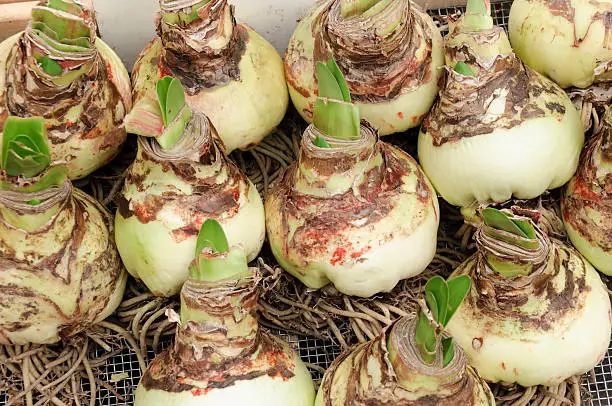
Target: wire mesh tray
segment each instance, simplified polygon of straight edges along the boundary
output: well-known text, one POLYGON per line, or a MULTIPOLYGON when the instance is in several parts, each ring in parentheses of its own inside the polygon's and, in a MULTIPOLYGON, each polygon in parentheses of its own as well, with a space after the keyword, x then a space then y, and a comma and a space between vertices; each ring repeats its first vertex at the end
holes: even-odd
MULTIPOLYGON (((113 391, 103 386, 98 385, 96 404, 106 406, 133 405, 133 393, 141 377, 141 373, 137 357, 126 342, 121 342, 125 349, 118 354, 108 359, 106 363, 98 369, 97 377, 103 382, 112 382, 113 391)), ((299 354, 304 361, 326 369, 341 352, 341 347, 330 341, 308 338, 279 331, 272 331, 287 341, 299 354)), ((605 358, 601 364, 597 366, 587 379, 582 382, 582 388, 592 396, 584 402, 593 406, 612 406, 612 344, 605 358)), ((496 24, 507 29, 509 12, 512 1, 505 1, 492 4, 493 13, 496 24)), ((464 7, 450 7, 448 8, 431 10, 427 11, 441 24, 445 26, 446 16, 457 15, 465 10, 464 7)), ((99 349, 90 354, 91 359, 105 355, 104 350, 99 349)), ((0 392, 0 406, 7 405, 7 394, 0 392)), ((312 370, 313 376, 317 381, 323 376, 318 370, 312 370)), ((153 359, 155 355, 152 350, 148 352, 148 360, 153 359)), ((84 386, 82 391, 89 392, 89 388, 84 386)))

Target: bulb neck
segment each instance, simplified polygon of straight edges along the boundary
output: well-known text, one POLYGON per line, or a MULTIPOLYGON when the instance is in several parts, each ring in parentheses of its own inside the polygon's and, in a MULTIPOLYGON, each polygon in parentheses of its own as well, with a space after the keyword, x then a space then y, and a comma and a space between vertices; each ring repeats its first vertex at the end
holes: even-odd
POLYGON ((342 140, 333 138, 321 133, 314 125, 310 126, 303 135, 300 154, 297 165, 295 184, 295 190, 302 194, 316 197, 327 198, 344 194, 352 191, 356 196, 361 196, 370 184, 381 184, 384 174, 384 160, 378 145, 378 140, 375 130, 367 125, 361 124, 361 140, 342 140), (331 148, 325 148, 317 147, 314 142, 318 135, 327 141, 331 148))
POLYGON ((486 266, 504 278, 511 279, 521 276, 527 276, 545 264, 547 260, 550 248, 550 240, 539 228, 535 227, 536 235, 536 239, 530 239, 518 236, 511 233, 496 229, 483 224, 477 231, 475 235, 479 256, 486 266))
POLYGON ((67 178, 61 187, 50 187, 44 190, 35 192, 24 192, 19 190, 19 188, 0 190, 0 219, 12 227, 30 233, 38 231, 42 229, 51 222, 61 211, 69 201, 72 195, 72 184, 67 178))
POLYGON ((461 384, 464 380, 467 361, 465 354, 460 348, 456 347, 453 360, 444 368, 443 363, 443 357, 441 344, 437 349, 432 363, 426 362, 423 358, 416 343, 416 331, 418 319, 405 317, 395 324, 390 331, 387 338, 387 348, 389 360, 395 372, 398 385, 406 390, 418 393, 422 396, 435 395, 461 384))
POLYGON ((206 362, 210 367, 227 362, 227 359, 237 357, 256 346, 259 335, 259 326, 256 316, 258 296, 255 286, 253 272, 249 271, 234 277, 218 281, 203 281, 190 277, 185 283, 181 292, 181 303, 180 326, 177 332, 175 350, 180 357, 188 362, 206 362))

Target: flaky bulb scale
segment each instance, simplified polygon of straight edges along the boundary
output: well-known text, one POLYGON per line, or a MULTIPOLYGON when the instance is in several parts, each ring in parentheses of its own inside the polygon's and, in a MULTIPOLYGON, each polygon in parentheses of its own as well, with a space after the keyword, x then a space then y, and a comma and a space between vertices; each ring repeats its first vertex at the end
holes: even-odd
POLYGON ((562 199, 562 213, 566 230, 573 244, 589 261, 596 269, 605 274, 612 275, 612 131, 610 120, 610 110, 603 121, 603 126, 588 142, 583 152, 577 173, 569 183, 562 199))
MULTIPOLYGON (((503 202, 512 198, 529 199, 537 197, 546 191, 564 185, 575 173, 584 140, 584 134, 579 114, 566 94, 556 84, 523 64, 512 52, 506 35, 501 27, 473 28, 463 16, 452 28, 446 39, 447 76, 440 92, 440 98, 422 125, 418 143, 420 163, 441 196, 452 205, 467 206, 493 202, 503 202), (465 74, 453 69, 459 64, 466 64, 471 72, 465 74)), ((477 15, 483 19, 489 15, 477 15)))
POLYGON ((187 277, 187 270, 195 249, 198 230, 206 219, 216 219, 221 223, 231 244, 241 246, 245 251, 249 260, 256 258, 265 240, 265 221, 263 203, 256 188, 226 155, 213 127, 205 116, 194 112, 177 144, 165 150, 153 138, 139 137, 137 158, 128 170, 124 187, 120 195, 115 221, 117 245, 126 269, 136 278, 142 280, 155 295, 168 297, 177 294, 187 277))
POLYGON ((83 178, 109 162, 117 155, 126 137, 123 121, 132 106, 130 79, 127 71, 116 53, 96 35, 96 24, 93 9, 73 0, 65 0, 69 7, 77 7, 71 13, 55 9, 51 2, 45 1, 33 8, 33 17, 25 31, 8 38, 0 44, 0 129, 9 115, 24 117, 43 116, 47 123, 52 161, 65 163, 70 179, 83 178), (53 29, 69 20, 74 23, 64 34, 64 44, 53 39, 53 29), (39 21, 47 21, 47 32, 43 33, 39 21))
POLYGON ((609 296, 598 274, 592 266, 572 248, 557 240, 550 239, 536 227, 537 237, 530 241, 519 239, 523 242, 537 243, 533 249, 526 249, 508 242, 512 236, 505 232, 497 232, 504 240, 492 237, 491 230, 482 225, 476 235, 478 251, 455 270, 452 276, 467 275, 473 279, 472 289, 448 326, 448 331, 467 353, 470 363, 483 378, 491 382, 517 383, 523 386, 545 385, 550 386, 556 385, 571 377, 589 371, 601 361, 607 352, 611 331, 611 313, 609 296), (499 272, 511 272, 515 269, 529 272, 516 271, 512 277, 499 272))
POLYGON ((392 0, 374 1, 364 10, 347 15, 343 10, 349 2, 345 0, 327 0, 316 3, 304 18, 300 20, 289 43, 285 58, 285 72, 291 98, 295 107, 306 121, 312 122, 314 107, 317 97, 316 63, 325 61, 333 54, 348 83, 350 92, 362 118, 366 120, 384 136, 418 126, 431 107, 437 93, 440 67, 444 65, 442 39, 433 19, 408 0, 392 0))
POLYGON ((180 1, 160 0, 161 14, 158 18, 157 37, 142 51, 132 71, 135 104, 154 93, 156 82, 165 75, 171 75, 180 79, 187 92, 187 102, 195 110, 207 115, 217 130, 228 153, 235 149, 246 149, 256 145, 280 123, 288 107, 289 99, 284 77, 282 59, 274 47, 248 26, 236 23, 231 5, 225 0, 212 0, 205 4, 199 0, 180 1), (185 10, 194 10, 199 17, 188 24, 180 24, 173 19, 185 10))
POLYGON ((430 365, 424 362, 415 343, 415 334, 417 319, 413 317, 401 318, 391 329, 386 329, 374 340, 359 345, 346 351, 335 360, 326 372, 317 395, 315 406, 342 406, 346 405, 363 406, 377 404, 392 406, 408 405, 415 406, 495 406, 494 396, 485 382, 467 363, 467 357, 461 348, 455 347, 454 359, 447 365, 443 367, 441 350, 437 352, 435 362, 430 365), (397 348, 392 349, 388 348, 388 340, 396 343, 397 348))
POLYGON ((571 87, 587 88, 594 83, 609 82, 612 78, 610 72, 612 65, 612 23, 609 16, 612 11, 612 3, 608 1, 571 0, 562 2, 555 2, 544 0, 517 0, 512 3, 508 21, 510 39, 516 53, 528 66, 549 77, 564 88, 571 87))
POLYGON ((2 182, 8 181, 17 188, 0 190, 0 302, 0 344, 51 344, 79 333, 113 313, 122 300, 127 278, 114 242, 111 214, 93 198, 73 187, 67 178, 63 185, 36 192, 23 192, 18 189, 33 180, 7 177, 2 174, 2 182), (32 205, 32 201, 43 201, 37 205, 32 205))
POLYGON ((362 123, 360 140, 343 140, 326 136, 311 125, 304 134, 299 160, 288 168, 265 199, 267 233, 272 251, 281 266, 309 287, 318 289, 330 283, 345 294, 365 297, 392 290, 399 280, 411 277, 423 272, 435 255, 439 210, 437 198, 432 187, 416 162, 404 152, 378 140, 375 130, 362 123), (317 137, 324 137, 332 148, 320 148, 313 143, 317 137))

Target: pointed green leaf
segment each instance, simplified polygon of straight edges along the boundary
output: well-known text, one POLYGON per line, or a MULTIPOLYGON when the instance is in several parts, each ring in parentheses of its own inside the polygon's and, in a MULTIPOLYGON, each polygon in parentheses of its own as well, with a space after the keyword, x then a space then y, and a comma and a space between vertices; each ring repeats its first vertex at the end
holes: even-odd
POLYGON ((173 78, 168 87, 166 103, 166 113, 167 125, 173 122, 178 116, 185 105, 185 92, 183 87, 179 79, 173 78))
POLYGON ((318 85, 318 96, 324 98, 335 100, 343 101, 344 99, 342 91, 334 75, 329 68, 328 65, 321 62, 317 62, 316 67, 316 73, 318 85))
POLYGON ((218 221, 212 219, 208 219, 203 224, 199 233, 196 245, 196 258, 204 248, 209 248, 216 252, 220 253, 229 251, 229 245, 224 230, 218 221))
POLYGON ((454 71, 465 76, 475 76, 475 74, 468 64, 464 63, 466 62, 459 61, 461 62, 457 62, 454 68, 454 71))
POLYGON ((164 124, 164 126, 168 126, 168 121, 166 113, 167 112, 166 107, 167 97, 169 88, 173 78, 170 76, 165 76, 164 78, 158 81, 156 86, 156 90, 164 124))
POLYGON ((430 305, 430 307, 434 318, 438 323, 443 324, 446 318, 448 305, 449 293, 446 281, 441 276, 435 276, 429 280, 425 286, 426 298, 427 300, 428 293, 434 296, 437 308, 435 312, 430 305))
POLYGON ((527 234, 517 225, 503 212, 499 210, 492 208, 486 208, 481 211, 481 215, 485 224, 490 227, 500 230, 508 232, 518 236, 528 238, 527 234))
POLYGON ((448 292, 448 309, 445 320, 442 324, 446 326, 460 306, 470 289, 471 285, 471 279, 466 275, 463 275, 447 280, 448 292))
POLYGON ((446 338, 442 339, 443 355, 443 365, 444 367, 448 366, 453 359, 454 357, 454 342, 453 338, 449 337, 450 338, 446 338))
POLYGON ((356 140, 361 137, 360 116, 358 108, 354 105, 343 102, 338 102, 318 99, 315 104, 313 124, 320 130, 328 136, 338 138, 350 140, 356 140))
POLYGON ((524 220, 512 219, 512 222, 521 229, 524 234, 526 238, 532 239, 536 239, 537 237, 536 233, 534 228, 528 220, 524 220))
POLYGON ((331 148, 331 146, 322 136, 318 135, 317 135, 314 141, 314 145, 320 148, 331 148))
POLYGON ((350 104, 351 100, 350 92, 348 86, 348 85, 342 73, 339 68, 336 61, 333 57, 330 57, 326 65, 331 73, 334 77, 341 91, 342 95, 342 100, 350 104))

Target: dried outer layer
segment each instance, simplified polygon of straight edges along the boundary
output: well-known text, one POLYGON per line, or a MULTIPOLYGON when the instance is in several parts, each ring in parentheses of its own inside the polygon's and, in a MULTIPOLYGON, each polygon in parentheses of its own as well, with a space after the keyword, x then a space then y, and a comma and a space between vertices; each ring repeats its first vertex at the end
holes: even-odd
POLYGON ((487 385, 467 364, 467 359, 461 348, 456 347, 454 360, 446 367, 426 365, 422 362, 415 341, 416 319, 406 320, 402 319, 398 323, 405 324, 405 328, 399 329, 394 328, 390 333, 386 329, 373 341, 359 345, 341 354, 331 365, 324 376, 315 404, 317 406, 450 406, 456 405, 469 406, 483 406, 496 405, 493 396, 487 385), (408 390, 401 386, 398 378, 399 372, 395 371, 390 361, 387 346, 387 338, 389 334, 398 334, 397 340, 405 344, 402 351, 405 361, 411 367, 406 370, 402 380, 411 385, 422 386, 419 390, 408 390))
MULTIPOLYGON (((468 48, 455 48, 449 55, 452 60, 463 60, 480 68, 476 77, 465 76, 450 70, 440 92, 440 99, 422 125, 419 137, 419 157, 423 168, 440 194, 450 203, 459 206, 468 206, 475 203, 502 202, 514 197, 522 199, 533 199, 546 191, 564 185, 575 172, 584 138, 580 116, 565 93, 552 82, 524 65, 513 55, 500 55, 489 60, 480 59, 468 48)), ((494 38, 503 34, 485 35, 483 40, 494 38)))
MULTIPOLYGON (((52 160, 65 162, 71 179, 82 178, 109 162, 118 152, 126 137, 123 119, 132 106, 129 76, 118 56, 100 39, 95 39, 95 46, 87 56, 86 62, 92 66, 90 70, 65 86, 56 85, 29 65, 33 50, 43 46, 39 40, 28 31, 11 37, 0 44, 0 129, 9 114, 22 117, 39 116, 46 118, 52 160)), ((58 60, 62 65, 69 66, 83 64, 82 55, 71 53, 58 60)))
MULTIPOLYGON (((158 36, 144 49, 136 62, 132 74, 135 104, 143 98, 154 96, 157 81, 168 74, 179 78, 187 91, 187 103, 195 110, 206 114, 217 129, 228 153, 237 148, 246 149, 256 145, 280 123, 285 114, 288 104, 288 98, 281 57, 272 45, 248 27, 235 22, 232 6, 228 5, 226 0, 212 0, 197 11, 200 17, 184 28, 167 23, 161 18, 158 27, 158 36)), ((162 10, 175 11, 176 2, 161 0, 162 10)), ((185 7, 200 3, 200 1, 191 0, 179 4, 185 7)))
MULTIPOLYGON (((68 180, 60 187, 34 193, 26 193, 10 190, 0 190, 0 304, 0 344, 50 344, 78 333, 110 315, 121 302, 127 277, 115 246, 111 216, 96 200, 72 186, 68 180), (39 205, 31 205, 26 203, 36 199, 45 200, 39 205), (32 230, 26 231, 32 225, 32 230)), ((8 178, 8 182, 17 182, 15 178, 8 178)))
POLYGON ((572 86, 586 88, 595 83, 606 82, 612 80, 612 5, 608 1, 592 0, 518 0, 513 3, 509 17, 509 33, 515 53, 529 66, 552 79, 564 88, 572 86))
POLYGON ((570 182, 562 200, 562 206, 563 218, 569 235, 572 242, 585 257, 601 272, 612 275, 612 128, 608 122, 601 129, 589 142, 583 152, 577 173, 570 182))
MULTIPOLYGON (((555 385, 570 377, 588 371, 601 361, 607 350, 611 332, 610 300, 598 273, 575 250, 556 240, 551 240, 538 230, 538 239, 541 245, 548 248, 545 256, 538 252, 515 254, 516 265, 528 262, 534 264, 534 270, 527 276, 518 276, 512 279, 504 278, 489 267, 485 259, 484 244, 492 245, 491 241, 484 239, 482 228, 477 232, 478 252, 455 270, 452 277, 466 274, 472 278, 472 288, 464 302, 448 325, 449 332, 467 353, 471 364, 486 381, 516 383, 525 386, 543 385, 548 386, 555 385)), ((485 249, 509 254, 502 244, 485 249)))
POLYGON ((155 295, 170 296, 178 293, 187 276, 189 263, 193 257, 198 232, 205 219, 216 219, 223 226, 230 244, 242 246, 250 260, 254 259, 261 249, 265 235, 263 203, 255 187, 224 154, 214 129, 206 117, 195 112, 182 137, 172 149, 163 150, 154 139, 140 138, 137 158, 128 170, 124 187, 118 199, 118 210, 116 218, 116 236, 118 248, 127 270, 135 277, 142 280, 155 295))
MULTIPOLYGON (((187 26, 183 27, 168 23, 163 18, 159 19, 157 31, 163 45, 162 59, 165 66, 169 67, 175 77, 179 77, 188 94, 193 95, 202 90, 225 85, 231 81, 240 80, 240 74, 239 63, 245 52, 246 48, 245 43, 248 39, 248 33, 237 25, 234 17, 233 6, 229 5, 226 0, 213 0, 198 10, 199 18, 187 26)), ((168 8, 170 1, 161 0, 162 14, 175 9, 168 8)), ((197 4, 202 0, 194 0, 185 3, 197 4)))
POLYGON ((173 404, 204 405, 242 404, 282 406, 290 405, 311 406, 314 399, 314 390, 309 372, 294 352, 281 340, 259 329, 256 319, 257 293, 252 277, 238 281, 228 281, 213 283, 198 282, 190 279, 186 282, 182 292, 182 315, 186 308, 191 316, 199 314, 203 321, 183 320, 177 331, 175 345, 156 358, 145 373, 135 393, 135 406, 148 406, 173 404))
POLYGON ((292 100, 299 112, 307 121, 311 122, 317 91, 315 68, 317 61, 325 61, 333 54, 348 83, 351 94, 361 111, 361 115, 384 135, 404 131, 418 125, 430 108, 434 100, 439 76, 439 68, 443 65, 442 38, 430 17, 406 0, 396 0, 388 2, 381 11, 371 17, 366 14, 344 19, 341 15, 341 0, 327 0, 316 4, 299 24, 289 44, 285 59, 285 71, 292 100))
POLYGON ((343 293, 365 297, 384 291, 390 291, 398 281, 421 273, 432 259, 435 251, 439 211, 437 198, 429 182, 415 161, 408 154, 377 140, 375 130, 363 124, 361 140, 339 142, 320 133, 311 125, 304 135, 299 160, 288 168, 266 198, 266 223, 272 251, 282 267, 311 288, 320 288, 331 282, 343 293), (317 148, 313 142, 317 135, 324 136, 333 148, 317 148))

